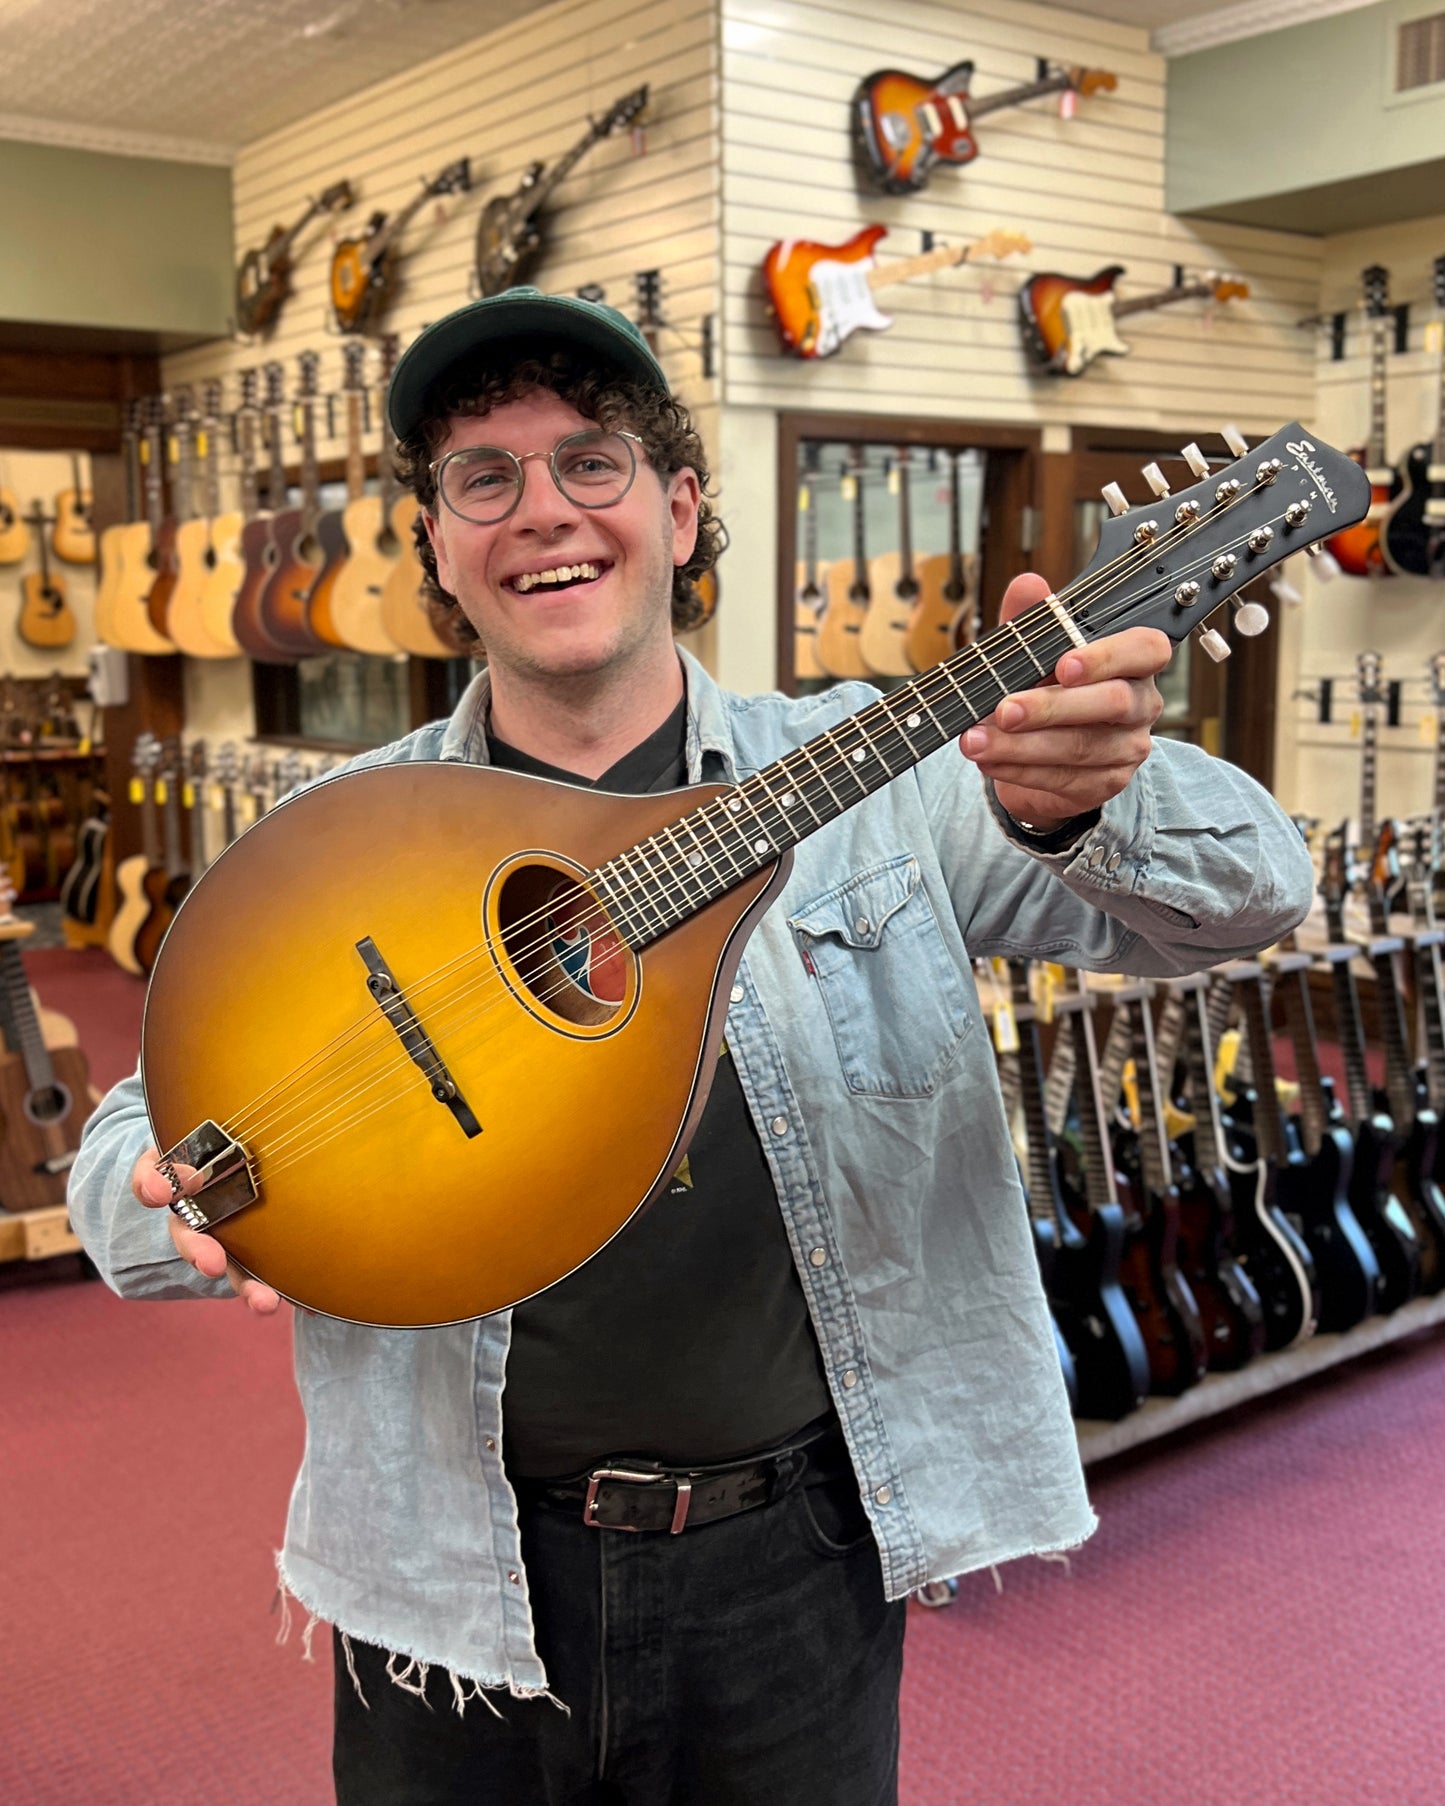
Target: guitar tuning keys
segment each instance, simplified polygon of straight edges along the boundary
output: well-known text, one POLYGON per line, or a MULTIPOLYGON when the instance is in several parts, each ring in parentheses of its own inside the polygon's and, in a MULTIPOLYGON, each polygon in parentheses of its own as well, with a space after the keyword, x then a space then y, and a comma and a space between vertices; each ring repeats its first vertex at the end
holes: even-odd
POLYGON ((1221 430, 1221 435, 1233 456, 1242 457, 1248 452, 1248 444, 1245 438, 1236 425, 1228 422, 1221 430))
POLYGON ((1205 478, 1211 473, 1208 460, 1195 442, 1191 442, 1181 450, 1181 457, 1195 477, 1199 479, 1205 478))
POLYGON ((1216 663, 1222 662, 1230 656, 1231 649, 1228 643, 1215 628, 1202 628, 1196 636, 1203 651, 1216 663))
POLYGON ((1171 493, 1170 487, 1158 463, 1154 462, 1144 466, 1141 473, 1152 492, 1160 499, 1168 498, 1171 493))
POLYGON ((1117 482, 1112 482, 1103 487, 1101 494, 1112 515, 1117 517, 1127 512, 1129 505, 1122 490, 1117 482))
POLYGON ((1264 632, 1270 623, 1267 609, 1257 602, 1244 600, 1237 595, 1229 597, 1234 613, 1234 627, 1243 637, 1255 637, 1264 632))

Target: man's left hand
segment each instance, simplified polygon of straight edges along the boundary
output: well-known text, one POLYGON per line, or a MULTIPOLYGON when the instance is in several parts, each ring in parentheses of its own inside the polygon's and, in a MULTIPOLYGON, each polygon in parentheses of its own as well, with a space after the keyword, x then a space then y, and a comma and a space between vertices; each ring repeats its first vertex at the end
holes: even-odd
MULTIPOLYGON (((1166 635, 1152 628, 1131 628, 1066 653, 1055 667, 1053 680, 1005 699, 990 718, 961 736, 960 748, 994 784, 999 804, 1016 819, 1046 831, 1097 809, 1124 790, 1149 753, 1152 727, 1164 706, 1154 679, 1169 663, 1174 647, 1166 635)), ((1003 622, 1041 601, 1050 589, 1043 577, 1027 573, 1012 580, 1003 598, 1000 617, 1003 622)))

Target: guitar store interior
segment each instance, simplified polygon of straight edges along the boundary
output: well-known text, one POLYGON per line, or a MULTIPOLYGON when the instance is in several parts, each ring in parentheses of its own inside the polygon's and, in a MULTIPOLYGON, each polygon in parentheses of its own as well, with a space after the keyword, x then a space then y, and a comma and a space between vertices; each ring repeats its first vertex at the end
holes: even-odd
POLYGON ((1100 1365, 1098 1320, 1056 1269, 1047 1282, 1100 1532, 1071 1557, 939 1580, 910 1601, 899 1797, 906 1802, 1439 1802, 1442 1332, 1445 1311, 1445 997, 1436 932, 1445 757, 1445 14, 1411 0, 1241 3, 792 0, 512 0, 512 4, 145 0, 139 13, 59 0, 11 20, 0 170, 12 202, 0 282, 0 869, 7 887, 0 992, 0 1480, 9 1624, 0 1670, 13 1713, 0 1768, 6 1802, 312 1802, 329 1798, 329 1640, 274 1642, 272 1559, 302 1438, 287 1326, 222 1305, 123 1305, 99 1283, 66 1217, 66 1173, 90 1107, 137 1064, 148 978, 187 890, 293 787, 450 712, 477 667, 423 594, 383 421, 386 373, 428 322, 514 280, 607 301, 638 322, 707 441, 730 541, 685 646, 728 689, 807 694, 859 677, 890 693, 988 634, 1010 578, 1032 568, 1061 590, 1123 506, 1143 520, 1288 427, 1365 465, 1374 497, 1366 524, 1276 557, 1172 659, 1157 729, 1248 770, 1296 817, 1319 874, 1314 908, 1288 947, 1181 988, 1090 978, 1054 965, 980 962, 977 975, 1041 1250, 1095 1246, 1118 1216, 1116 1366, 1100 1365), (283 631, 238 603, 272 552, 270 517, 290 517, 336 602, 283 631), (1343 1144, 1386 1177, 1331 1186, 1328 1149, 1343 1144), (1176 1245, 1161 1257, 1159 1193, 1181 1188, 1176 1245), (1258 1175, 1288 1173, 1269 1228, 1258 1175))

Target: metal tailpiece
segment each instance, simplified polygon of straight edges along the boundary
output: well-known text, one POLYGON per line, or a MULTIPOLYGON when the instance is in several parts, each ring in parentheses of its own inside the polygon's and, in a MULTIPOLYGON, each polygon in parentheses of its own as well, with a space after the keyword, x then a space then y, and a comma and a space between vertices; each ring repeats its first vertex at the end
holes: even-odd
POLYGON ((172 1188, 170 1207, 190 1228, 203 1232, 255 1202, 259 1194, 246 1149, 209 1119, 161 1156, 157 1166, 172 1188), (195 1192, 187 1192, 175 1171, 177 1164, 195 1168, 201 1182, 195 1192))

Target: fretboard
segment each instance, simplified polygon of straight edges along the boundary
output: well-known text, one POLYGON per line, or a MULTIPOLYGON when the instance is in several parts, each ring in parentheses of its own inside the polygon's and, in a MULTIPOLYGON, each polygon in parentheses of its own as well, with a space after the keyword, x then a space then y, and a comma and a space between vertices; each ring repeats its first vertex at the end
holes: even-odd
POLYGON ((1029 962, 1011 959, 1008 963, 1020 1043, 1017 1058, 1021 1101, 1026 1134, 1029 1200, 1032 1214, 1041 1219, 1056 1220, 1053 1167, 1044 1100, 1044 1075, 1038 1025, 1033 1017, 1028 978, 1029 962))
POLYGON ((1281 1164, 1286 1156, 1263 975, 1256 975, 1239 980, 1239 987, 1254 1078, 1255 1099, 1253 1117, 1260 1156, 1276 1164, 1281 1164))
POLYGON ((1373 854, 1377 839, 1376 810, 1376 778, 1378 705, 1371 700, 1362 702, 1360 817, 1359 847, 1367 858, 1373 854))
POLYGON ((1171 1183, 1169 1150, 1157 1093, 1157 1054, 1147 992, 1132 993, 1122 1007, 1131 1012, 1135 1079, 1139 1111, 1138 1145, 1141 1171, 1147 1189, 1156 1196, 1162 1195, 1171 1183))
POLYGON ((1069 89, 1073 84, 1068 73, 1061 72, 1027 84, 1023 84, 979 100, 969 99, 967 109, 971 117, 976 119, 992 111, 1023 104, 1032 99, 1069 89))
POLYGON ((4 991, 6 1025, 13 1035, 18 1050, 22 1055, 30 1091, 47 1090, 54 1086, 54 1070, 42 1034, 17 940, 0 940, 0 981, 4 991))
POLYGON ((1404 1006, 1393 952, 1381 948, 1373 954, 1371 961, 1376 974, 1376 998, 1385 1050, 1386 1088, 1396 1125, 1403 1130, 1413 1121, 1415 1107, 1413 1078, 1409 1055, 1404 1006))
POLYGON ((1282 998, 1287 1029, 1294 1052, 1299 1084, 1299 1100, 1304 1150, 1311 1158, 1317 1153, 1324 1137, 1328 1119, 1318 1059, 1316 1032, 1308 983, 1308 967, 1301 966, 1298 970, 1281 974, 1282 998))
POLYGON ((1100 1084, 1098 1055, 1094 1036, 1091 1000, 1081 994, 1078 1006, 1068 1020, 1074 1049, 1075 1091, 1086 1192, 1091 1209, 1117 1202, 1116 1187, 1106 1119, 1107 1111, 1100 1084))
POLYGON ((1370 392, 1371 398, 1371 421, 1366 463, 1370 469, 1383 469, 1388 463, 1386 444, 1386 388, 1388 320, 1382 315, 1372 321, 1370 392))
POLYGON ((622 935, 634 949, 647 945, 775 860, 783 853, 991 714, 1006 695, 1038 684, 1076 642, 1047 600, 812 740, 598 868, 591 878, 622 935))
POLYGON ((1207 984, 1201 982, 1185 993, 1183 1055, 1187 1092, 1194 1121, 1194 1166, 1201 1173, 1213 1172, 1222 1165, 1222 1140, 1213 1085, 1213 1046, 1209 1031, 1209 1001, 1207 984))
POLYGON ((1130 299, 1116 300, 1113 304, 1113 314, 1118 317, 1144 311, 1150 311, 1182 300, 1209 296, 1213 293, 1214 283, 1209 281, 1201 281, 1189 284, 1184 284, 1130 299))

